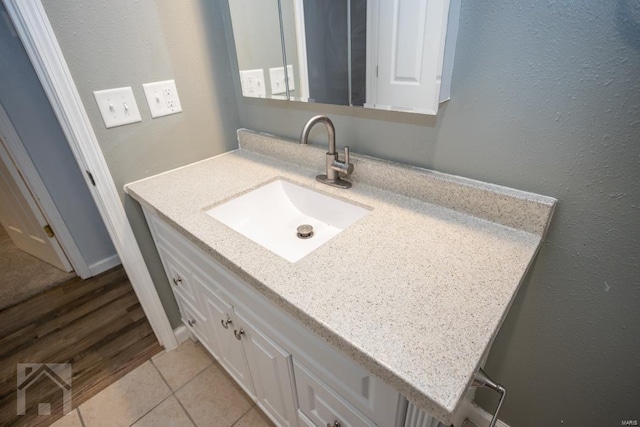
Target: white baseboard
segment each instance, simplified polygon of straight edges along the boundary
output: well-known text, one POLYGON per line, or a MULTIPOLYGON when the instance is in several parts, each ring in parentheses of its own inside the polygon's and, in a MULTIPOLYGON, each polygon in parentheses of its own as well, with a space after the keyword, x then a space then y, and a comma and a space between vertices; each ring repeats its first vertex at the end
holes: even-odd
MULTIPOLYGON (((492 418, 492 414, 490 414, 473 402, 468 406, 467 418, 474 424, 478 427, 488 427, 492 418)), ((508 427, 510 426, 499 419, 496 423, 496 427, 508 427)))
POLYGON ((110 269, 111 268, 121 264, 120 258, 117 254, 113 254, 115 255, 110 256, 90 265, 89 264, 89 269, 93 277, 94 276, 110 269))
POLYGON ((179 345, 187 340, 191 338, 191 334, 188 329, 183 325, 181 325, 174 329, 174 333, 177 341, 179 345))

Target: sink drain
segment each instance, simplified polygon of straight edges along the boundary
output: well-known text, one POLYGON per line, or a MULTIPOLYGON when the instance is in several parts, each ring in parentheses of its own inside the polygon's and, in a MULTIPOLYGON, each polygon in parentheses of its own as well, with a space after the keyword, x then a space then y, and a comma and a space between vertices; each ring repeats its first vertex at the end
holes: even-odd
POLYGON ((297 227, 297 237, 301 239, 307 239, 312 238, 314 234, 312 225, 307 224, 303 224, 297 227))

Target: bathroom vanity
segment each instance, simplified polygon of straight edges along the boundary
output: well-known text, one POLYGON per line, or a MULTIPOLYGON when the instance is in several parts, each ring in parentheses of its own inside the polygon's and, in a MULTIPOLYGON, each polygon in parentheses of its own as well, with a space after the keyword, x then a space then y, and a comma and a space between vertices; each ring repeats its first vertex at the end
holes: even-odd
MULTIPOLYGON (((345 190, 322 185, 313 178, 325 168, 325 149, 246 130, 238 131, 240 149, 127 185, 125 191, 141 203, 186 327, 197 338, 278 426, 435 426, 439 423, 459 425, 464 418, 472 381, 486 357, 520 285, 541 244, 556 203, 556 199, 353 154, 352 188, 345 190), (344 203, 367 211, 318 247, 293 262, 208 213, 255 190, 280 181, 344 203)), ((260 207, 251 214, 260 216, 260 207)))

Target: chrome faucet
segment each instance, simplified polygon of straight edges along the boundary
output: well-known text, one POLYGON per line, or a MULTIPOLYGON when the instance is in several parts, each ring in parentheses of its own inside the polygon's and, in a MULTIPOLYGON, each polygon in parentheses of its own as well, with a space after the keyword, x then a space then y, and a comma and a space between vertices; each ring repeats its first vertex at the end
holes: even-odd
POLYGON ((326 154, 326 174, 316 176, 317 181, 336 187, 346 189, 352 186, 351 182, 346 181, 340 178, 340 173, 349 175, 353 172, 354 166, 349 161, 349 147, 345 146, 344 151, 345 161, 339 161, 339 155, 336 151, 335 134, 335 128, 331 120, 326 115, 319 115, 311 118, 305 125, 302 131, 300 139, 300 144, 307 144, 310 131, 312 127, 318 123, 323 123, 327 128, 329 148, 326 154))

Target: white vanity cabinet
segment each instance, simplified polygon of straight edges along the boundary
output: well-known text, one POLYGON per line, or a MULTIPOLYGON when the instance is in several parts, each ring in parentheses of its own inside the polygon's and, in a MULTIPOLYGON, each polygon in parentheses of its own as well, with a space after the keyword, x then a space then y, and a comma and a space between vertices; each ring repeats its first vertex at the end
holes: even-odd
POLYGON ((349 359, 281 310, 159 218, 145 209, 145 214, 179 307, 184 324, 272 420, 277 425, 285 427, 306 426, 372 426, 395 427, 405 426, 404 420, 407 402, 398 392, 349 359))

